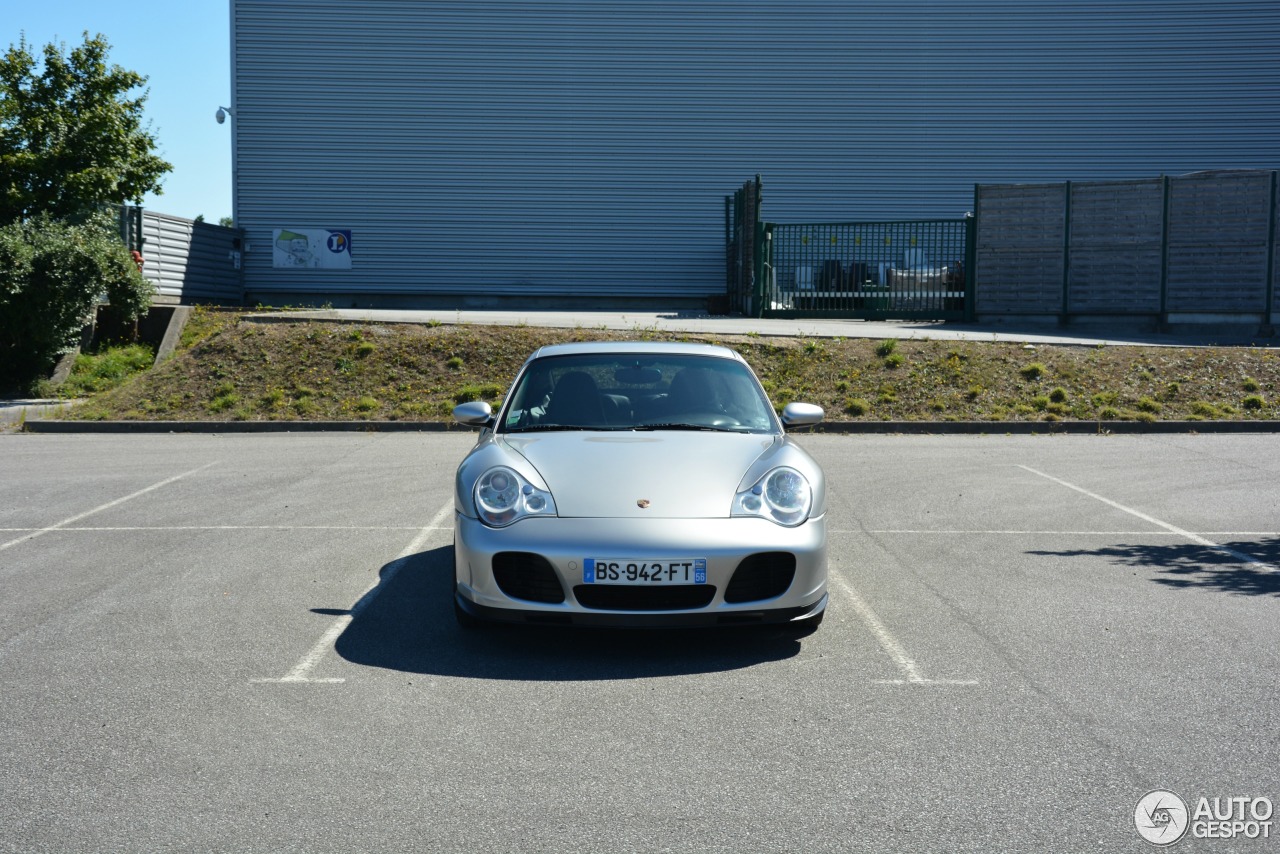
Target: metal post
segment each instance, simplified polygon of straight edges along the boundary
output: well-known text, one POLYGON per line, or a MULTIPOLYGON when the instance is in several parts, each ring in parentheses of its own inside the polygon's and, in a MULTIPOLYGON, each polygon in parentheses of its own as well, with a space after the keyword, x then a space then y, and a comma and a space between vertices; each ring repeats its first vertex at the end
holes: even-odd
POLYGON ((981 238, 981 215, 980 211, 981 193, 981 186, 975 182, 969 245, 967 253, 968 268, 966 272, 966 285, 969 293, 966 299, 966 320, 970 322, 976 321, 978 317, 977 305, 980 279, 978 275, 978 242, 981 238))
POLYGON ((966 322, 973 322, 976 316, 976 265, 978 222, 976 211, 977 186, 975 183, 975 209, 967 215, 965 225, 965 273, 964 318, 966 322))
POLYGON ((1160 286, 1159 324, 1166 324, 1168 320, 1168 276, 1170 205, 1171 190, 1169 177, 1166 175, 1162 177, 1162 190, 1163 194, 1162 211, 1160 286))
POLYGON ((1066 181, 1064 185, 1064 222, 1062 276, 1062 298, 1059 322, 1064 325, 1068 322, 1070 309, 1070 295, 1069 291, 1070 275, 1070 261, 1072 214, 1072 181, 1066 181))
POLYGON ((1267 240, 1266 281, 1266 301, 1264 313, 1265 325, 1270 326, 1275 322, 1275 264, 1277 229, 1277 172, 1273 170, 1271 174, 1271 183, 1269 229, 1267 240))

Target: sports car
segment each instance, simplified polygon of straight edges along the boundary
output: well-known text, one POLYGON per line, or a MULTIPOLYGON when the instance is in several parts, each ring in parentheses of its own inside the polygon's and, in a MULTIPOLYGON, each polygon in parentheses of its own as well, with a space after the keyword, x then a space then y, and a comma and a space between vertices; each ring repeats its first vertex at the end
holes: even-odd
POLYGON ((790 402, 778 416, 747 362, 732 349, 710 345, 640 342, 544 346, 527 359, 497 412, 481 400, 458 405, 454 419, 480 429, 478 441, 458 467, 455 486, 455 614, 463 627, 499 622, 635 627, 780 624, 799 636, 816 630, 827 606, 826 482, 820 466, 787 435, 786 427, 817 424, 824 415, 821 407, 790 402))

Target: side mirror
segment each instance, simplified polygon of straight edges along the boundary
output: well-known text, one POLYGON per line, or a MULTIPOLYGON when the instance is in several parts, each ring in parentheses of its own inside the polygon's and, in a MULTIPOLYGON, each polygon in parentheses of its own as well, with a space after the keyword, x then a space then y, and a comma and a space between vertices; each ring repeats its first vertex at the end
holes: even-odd
POLYGON ((781 419, 784 425, 788 427, 809 426, 819 423, 824 418, 824 410, 819 406, 806 403, 794 402, 786 405, 782 412, 781 419))
POLYGON ((489 403, 482 401, 471 401, 456 406, 453 411, 453 418, 460 423, 472 426, 484 427, 492 423, 493 417, 492 409, 489 403))

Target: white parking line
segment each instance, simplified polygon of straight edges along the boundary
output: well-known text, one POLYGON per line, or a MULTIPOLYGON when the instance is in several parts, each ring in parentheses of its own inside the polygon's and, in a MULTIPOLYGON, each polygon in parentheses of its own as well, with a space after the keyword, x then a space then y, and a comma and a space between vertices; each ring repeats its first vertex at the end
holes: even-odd
MULTIPOLYGON (((420 531, 419 526, 336 526, 314 525, 202 525, 198 526, 129 526, 95 527, 81 526, 56 529, 62 532, 131 532, 156 531, 255 531, 259 530, 276 531, 420 531)), ((33 531, 42 530, 34 528, 0 528, 0 532, 33 531)), ((453 530, 449 527, 440 527, 435 530, 453 530)))
POLYGON ((1251 556, 1191 532, 1109 499, 1061 479, 1024 465, 1018 465, 1017 467, 1087 496, 1109 506, 1155 525, 1168 532, 1228 556, 1252 569, 1270 572, 1278 571, 1276 567, 1258 560, 1251 556))
MULTIPOLYGON (((1011 535, 1015 536, 1038 535, 1083 536, 1176 536, 1169 532, 1135 531, 1074 531, 1052 530, 1014 530, 930 529, 852 529, 850 530, 829 530, 828 534, 920 535, 1011 535)), ((1258 533, 1254 536, 1276 536, 1278 535, 1258 533)))
POLYGON ((19 543, 26 542, 49 533, 62 529, 80 520, 109 509, 202 471, 217 464, 218 460, 159 482, 125 496, 63 520, 53 525, 37 529, 26 535, 0 544, 0 552, 19 543))
POLYGON ((316 678, 311 675, 324 657, 352 622, 394 578, 410 557, 418 553, 434 533, 443 530, 453 530, 442 526, 443 521, 453 512, 453 499, 449 498, 431 520, 387 567, 347 613, 339 617, 289 672, 284 677, 252 679, 251 683, 297 683, 330 684, 345 682, 344 678, 316 678))
POLYGON ((882 649, 886 652, 903 675, 903 679, 889 680, 875 680, 883 684, 905 684, 921 686, 954 685, 975 685, 979 683, 975 680, 937 680, 926 678, 921 672, 916 662, 893 636, 878 616, 849 582, 837 574, 832 574, 829 578, 854 608, 859 617, 875 637, 882 649))

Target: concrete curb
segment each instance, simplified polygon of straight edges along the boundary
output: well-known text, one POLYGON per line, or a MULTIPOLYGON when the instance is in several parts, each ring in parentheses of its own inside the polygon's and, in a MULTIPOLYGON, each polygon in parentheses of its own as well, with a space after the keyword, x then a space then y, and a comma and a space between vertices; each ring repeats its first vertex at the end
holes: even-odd
MULTIPOLYGON (((1280 433, 1280 421, 1189 421, 1147 422, 1121 421, 1092 422, 1072 421, 1046 422, 1007 421, 975 422, 857 421, 825 422, 811 428, 790 431, 798 436, 807 433, 859 434, 962 435, 1043 435, 1066 434, 1080 435, 1137 434, 1280 433)), ((450 422, 409 421, 106 421, 32 420, 23 424, 23 431, 30 433, 241 433, 385 432, 475 432, 474 428, 450 422)))
POLYGON ((297 433, 332 432, 467 432, 473 428, 451 422, 365 421, 103 421, 35 420, 24 424, 25 432, 36 433, 297 433))

